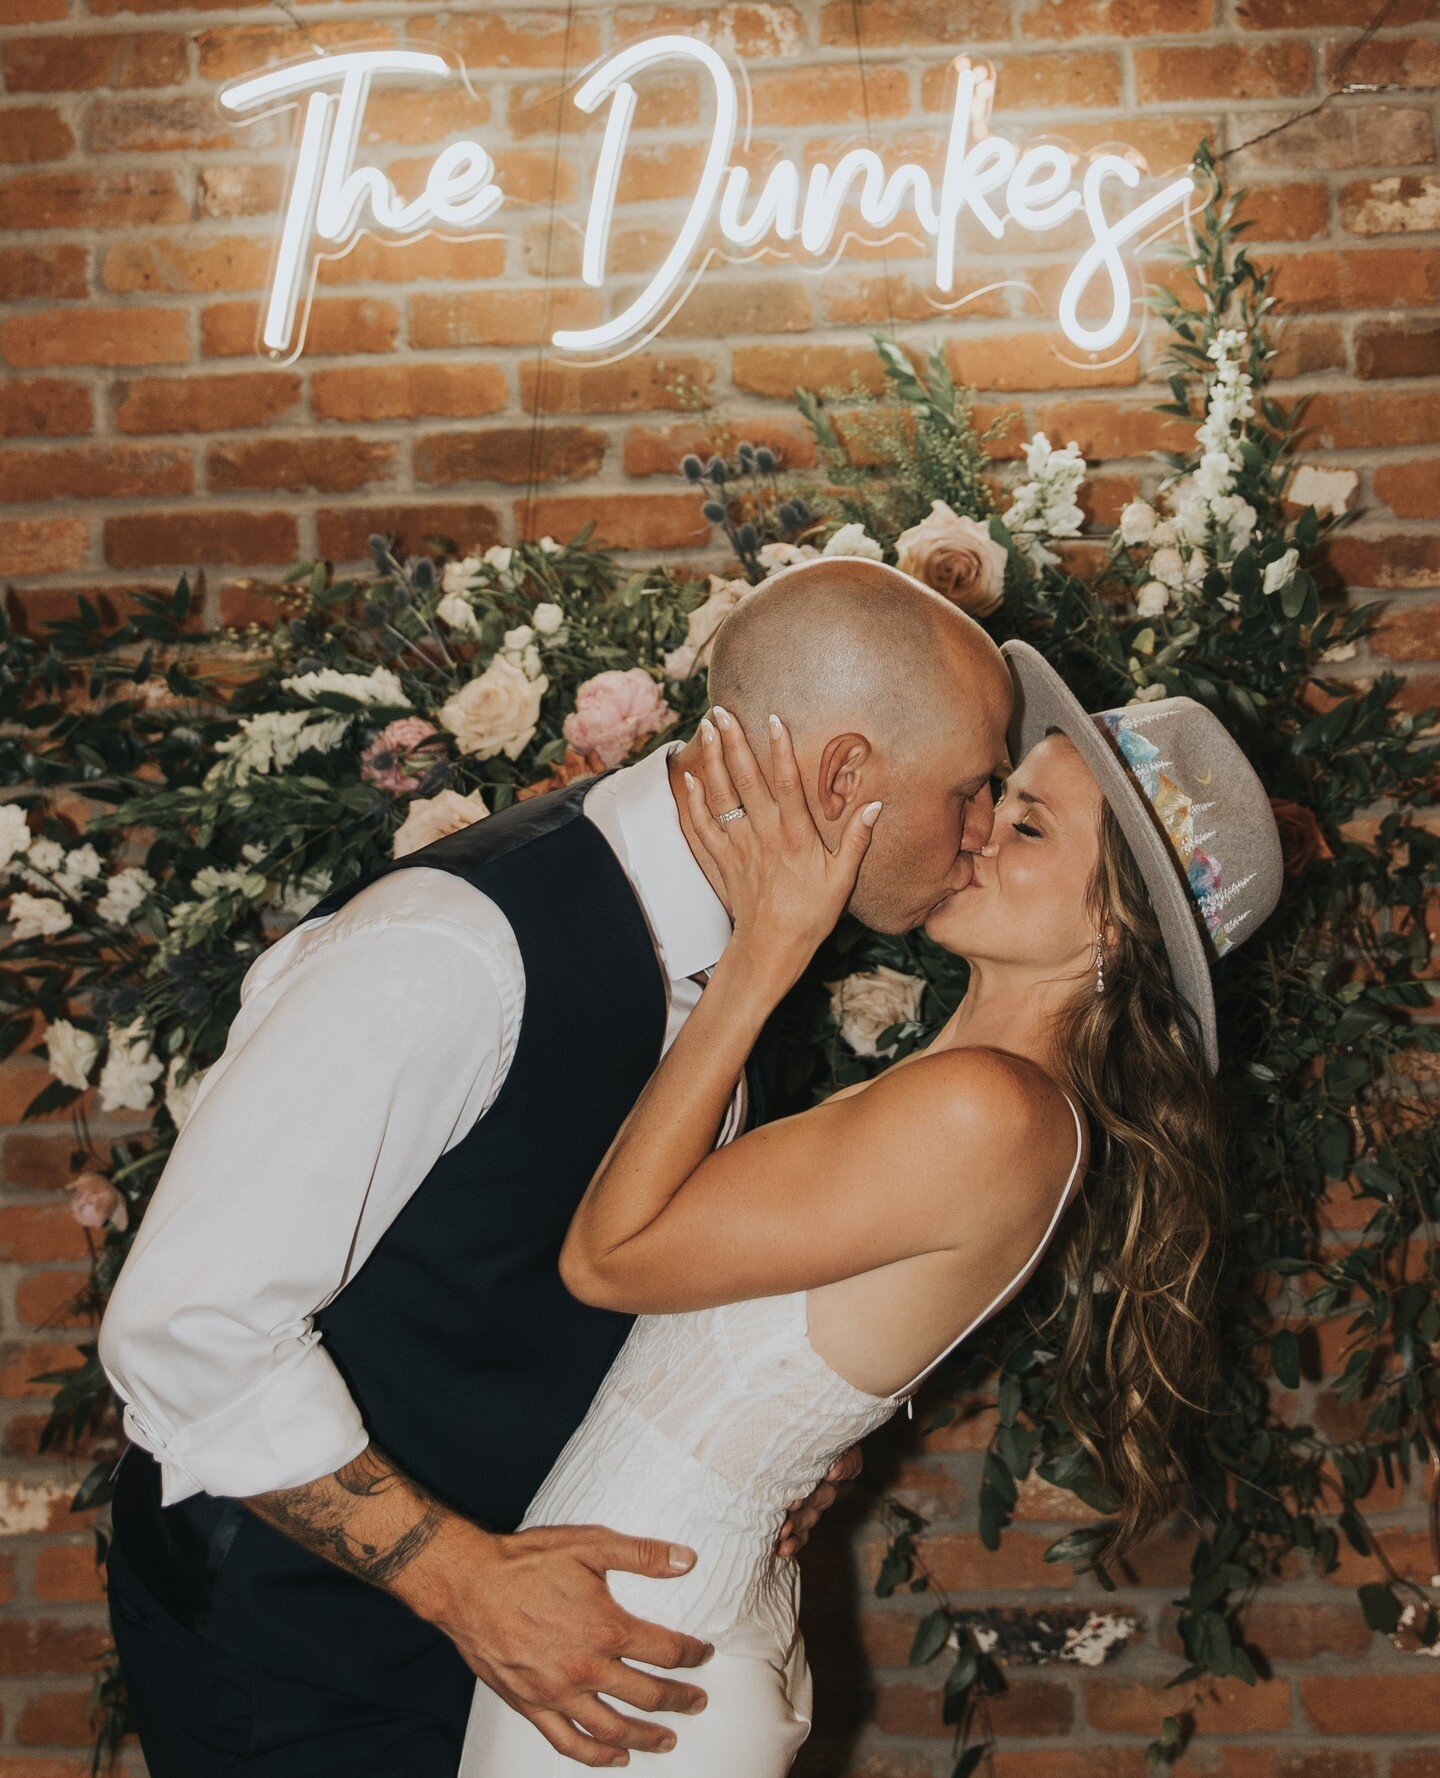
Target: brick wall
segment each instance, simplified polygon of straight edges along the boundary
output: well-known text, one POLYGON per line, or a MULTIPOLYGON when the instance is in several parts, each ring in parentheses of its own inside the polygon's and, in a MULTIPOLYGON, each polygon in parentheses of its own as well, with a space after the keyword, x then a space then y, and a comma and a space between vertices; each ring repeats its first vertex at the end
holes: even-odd
MULTIPOLYGON (((1067 247, 962 242, 963 289, 1019 278, 940 322, 926 306, 926 255, 901 243, 853 250, 823 279, 778 264, 720 267, 651 346, 607 368, 561 364, 539 342, 602 311, 578 277, 577 237, 599 129, 555 98, 566 53, 562 9, 227 3, 223 0, 0 0, 0 500, 0 569, 21 618, 54 614, 82 587, 119 612, 133 588, 168 588, 180 567, 206 568, 211 615, 241 620, 255 608, 243 583, 309 553, 356 559, 370 530, 447 531, 466 544, 573 531, 588 519, 616 547, 706 559, 693 500, 673 479, 678 454, 704 433, 687 386, 730 422, 806 461, 793 387, 875 375, 866 331, 893 318, 917 345, 943 334, 957 374, 1105 464, 1092 500, 1097 518, 1153 474, 1145 454, 1167 441, 1145 380, 1155 341, 1107 370, 1065 362, 1052 318, 1067 247), (446 138, 475 133, 497 157, 507 238, 360 247, 322 270, 304 356, 278 367, 256 353, 257 317, 283 194, 288 125, 227 126, 214 105, 216 83, 311 48, 409 39, 463 56, 476 85, 373 97, 365 147, 410 194, 446 138)), ((953 52, 973 50, 998 68, 997 127, 1137 147, 1157 171, 1183 164, 1200 134, 1231 147, 1318 103, 1377 0, 860 0, 863 87, 850 0, 688 7, 584 4, 569 36, 569 66, 659 28, 694 28, 748 63, 758 151, 835 153, 864 141, 924 156, 946 130, 953 52)), ((1415 701, 1440 695, 1440 171, 1436 165, 1440 32, 1434 3, 1400 0, 1340 77, 1368 88, 1238 155, 1260 250, 1283 274, 1286 390, 1311 390, 1320 461, 1355 469, 1365 517, 1335 551, 1352 584, 1393 597, 1378 646, 1411 677, 1415 701)), ((76 1466, 36 1455, 45 1391, 26 1379, 67 1359, 65 1307, 84 1269, 84 1241, 60 1201, 69 1140, 64 1124, 14 1126, 40 1070, 24 1058, 2 1068, 0 1483, 0 1778, 79 1778, 89 1660, 105 1642, 87 1527, 65 1512, 76 1466)), ((1167 1603, 1186 1567, 1183 1537, 1160 1537, 1109 1598, 1039 1559, 1073 1503, 1036 1487, 998 1558, 970 1530, 983 1423, 926 1441, 902 1425, 877 1449, 871 1468, 940 1523, 929 1557, 955 1599, 1001 1613, 1006 1645, 1043 1654, 1076 1606, 1109 1613, 1113 1658, 1101 1666, 1016 1658, 1010 1695, 994 1707, 1002 1778, 1141 1773, 1145 1739, 1185 1699, 1156 1689, 1178 1663, 1167 1603)), ((1256 1690, 1227 1686, 1197 1709, 1202 1735, 1186 1769, 1234 1778, 1440 1778, 1440 1670, 1364 1630, 1348 1587, 1371 1573, 1350 1557, 1334 1582, 1293 1573, 1253 1619, 1272 1672, 1256 1690)), ((825 1731, 808 1762, 812 1773, 934 1778, 948 1773, 933 1676, 904 1671, 915 1602, 868 1599, 879 1533, 854 1516, 821 1540, 806 1580, 825 1731)), ((614 262, 635 286, 692 186, 704 128, 697 84, 647 79, 616 221, 614 262)), ((1417 1490, 1380 1502, 1390 1560, 1421 1581, 1432 1572, 1417 1490)), ((1332 1424, 1339 1411, 1317 1373, 1309 1406, 1332 1424)))

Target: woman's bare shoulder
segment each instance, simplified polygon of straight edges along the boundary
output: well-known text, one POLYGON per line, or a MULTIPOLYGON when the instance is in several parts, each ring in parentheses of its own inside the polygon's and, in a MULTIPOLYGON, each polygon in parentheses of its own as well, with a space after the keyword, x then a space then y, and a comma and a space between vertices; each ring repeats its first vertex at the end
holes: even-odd
POLYGON ((894 1152, 905 1157, 907 1177, 913 1188, 947 1205, 955 1203, 957 1180, 1005 1180, 1007 1189, 1053 1199, 1056 1177, 1067 1175, 1076 1151, 1076 1123, 1066 1093, 1051 1075, 1030 1060, 995 1048, 957 1047, 931 1050, 889 1070, 849 1101, 850 1118, 865 1121, 867 1137, 894 1144, 894 1152))

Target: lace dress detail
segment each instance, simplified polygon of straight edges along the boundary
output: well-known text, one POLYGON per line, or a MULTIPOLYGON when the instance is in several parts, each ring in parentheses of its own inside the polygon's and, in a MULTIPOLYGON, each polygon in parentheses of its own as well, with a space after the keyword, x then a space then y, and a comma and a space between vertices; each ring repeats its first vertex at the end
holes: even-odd
MULTIPOLYGON (((791 1646, 798 1603, 798 1565, 776 1557, 774 1546, 790 1502, 811 1492, 838 1456, 885 1423, 960 1340, 903 1389, 889 1396, 874 1396, 843 1379, 814 1349, 808 1335, 805 1291, 702 1310, 638 1318, 584 1419, 565 1446, 526 1515, 523 1525, 590 1523, 685 1544, 697 1552, 695 1568, 677 1579, 657 1580, 615 1572, 608 1577, 614 1598, 634 1614, 707 1639, 723 1652, 773 1656, 791 1646)), ((963 1340, 1025 1282, 1048 1242, 1079 1174, 1084 1135, 1077 1110, 1077 1159, 1043 1238, 1022 1270, 959 1338, 963 1340)))

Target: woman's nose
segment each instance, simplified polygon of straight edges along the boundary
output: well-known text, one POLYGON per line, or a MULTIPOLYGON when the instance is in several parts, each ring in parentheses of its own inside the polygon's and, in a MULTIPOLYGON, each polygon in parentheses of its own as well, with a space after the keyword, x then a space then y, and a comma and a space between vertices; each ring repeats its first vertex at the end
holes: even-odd
POLYGON ((990 841, 979 849, 979 856, 986 858, 992 858, 998 856, 999 846, 997 842, 990 841))

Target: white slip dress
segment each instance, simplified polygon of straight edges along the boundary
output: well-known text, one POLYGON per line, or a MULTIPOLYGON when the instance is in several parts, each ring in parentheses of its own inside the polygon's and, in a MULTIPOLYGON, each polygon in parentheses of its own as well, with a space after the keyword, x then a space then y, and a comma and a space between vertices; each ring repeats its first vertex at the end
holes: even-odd
MULTIPOLYGON (((805 1291, 675 1314, 640 1316, 581 1422, 531 1504, 521 1525, 590 1524, 688 1546, 698 1558, 689 1573, 670 1580, 610 1572, 611 1594, 629 1613, 713 1643, 717 1653, 701 1669, 676 1674, 707 1692, 709 1703, 700 1715, 655 1714, 677 1736, 674 1750, 661 1754, 630 1752, 630 1766, 660 1778, 783 1778, 810 1729, 810 1676, 798 1627, 799 1566, 774 1548, 790 1502, 810 1494, 838 1457, 885 1423, 957 1346, 1025 1284, 1046 1249, 1081 1173, 1085 1126, 1067 1093, 1077 1132, 1076 1158, 1047 1228, 1027 1262, 954 1342, 901 1390, 878 1397, 844 1380, 811 1346, 805 1291)), ((590 1769, 557 1753, 532 1725, 477 1683, 458 1778, 571 1778, 590 1769)))

